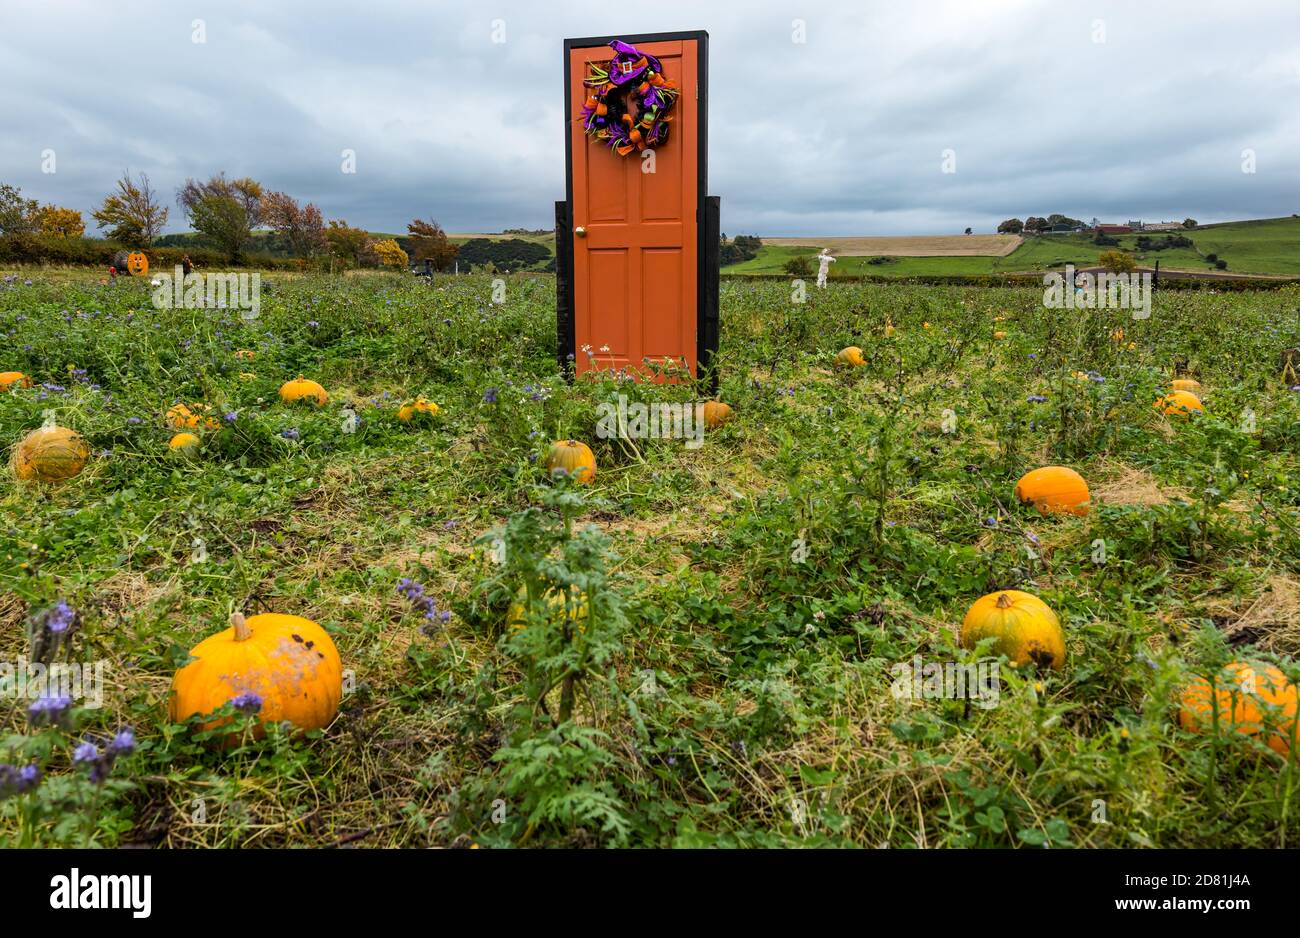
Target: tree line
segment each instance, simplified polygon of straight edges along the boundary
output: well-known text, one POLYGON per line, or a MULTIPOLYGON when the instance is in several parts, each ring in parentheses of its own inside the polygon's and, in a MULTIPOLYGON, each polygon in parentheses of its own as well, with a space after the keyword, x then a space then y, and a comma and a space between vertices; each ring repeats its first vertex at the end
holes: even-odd
MULTIPOLYGON (((427 261, 437 270, 449 270, 459 251, 436 221, 415 219, 407 225, 404 249, 394 238, 375 239, 366 231, 349 225, 344 218, 326 221, 318 205, 301 203, 286 192, 271 190, 250 177, 231 179, 220 172, 206 180, 189 178, 176 192, 175 202, 197 235, 196 242, 234 265, 243 262, 259 231, 268 231, 277 251, 297 259, 303 267, 328 262, 347 265, 398 268, 427 261)), ((144 173, 135 178, 128 170, 91 216, 107 239, 125 248, 150 249, 158 242, 172 210, 144 173)), ((24 198, 20 189, 0 182, 0 237, 34 236, 49 239, 84 239, 87 227, 79 211, 24 198)))

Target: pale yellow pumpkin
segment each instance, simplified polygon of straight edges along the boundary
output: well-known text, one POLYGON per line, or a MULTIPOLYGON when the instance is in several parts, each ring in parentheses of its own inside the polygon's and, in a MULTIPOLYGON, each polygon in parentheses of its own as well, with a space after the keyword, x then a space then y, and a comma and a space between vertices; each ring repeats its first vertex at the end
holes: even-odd
POLYGON ((838 365, 855 366, 863 366, 865 362, 862 349, 856 346, 850 346, 841 350, 837 355, 834 362, 838 365))
MULTIPOLYGON (((521 588, 507 611, 506 626, 512 631, 523 629, 527 624, 527 588, 521 588)), ((547 591, 544 598, 548 620, 556 623, 562 622, 567 610, 567 598, 565 592, 552 589, 547 591)), ((587 605, 585 593, 575 589, 572 616, 579 632, 585 631, 585 623, 587 616, 587 605)))
POLYGON ((1171 388, 1176 391, 1185 391, 1197 394, 1202 390, 1202 386, 1198 380, 1187 378, 1176 378, 1172 380, 1171 388))
POLYGON ((1014 667, 1032 662, 1042 667, 1062 668, 1066 654, 1064 634, 1057 616, 1049 606, 1036 596, 1019 590, 1005 590, 983 596, 972 605, 964 618, 961 630, 961 642, 964 647, 974 648, 982 639, 995 638, 994 652, 1007 657, 1014 667))
POLYGON ((559 470, 580 482, 585 484, 593 482, 596 472, 596 464, 593 452, 585 443, 572 439, 565 441, 557 441, 552 444, 545 461, 545 465, 548 475, 554 476, 559 470))
POLYGON ((169 448, 173 453, 182 454, 192 454, 198 450, 201 445, 201 440, 197 435, 187 432, 179 432, 172 437, 169 442, 169 448))
POLYGON ((20 442, 14 453, 14 471, 19 480, 51 483, 63 481, 79 474, 85 466, 90 454, 89 446, 83 437, 75 431, 49 423, 31 433, 20 442))
MULTIPOLYGON (((328 633, 315 622, 295 615, 268 613, 245 617, 236 612, 230 627, 203 640, 189 652, 194 660, 174 674, 169 712, 171 722, 183 722, 192 716, 209 714, 242 695, 255 695, 262 703, 257 717, 262 723, 288 721, 303 731, 326 727, 337 713, 342 693, 342 668, 337 648, 328 633)), ((217 725, 220 720, 204 723, 205 729, 217 725)))

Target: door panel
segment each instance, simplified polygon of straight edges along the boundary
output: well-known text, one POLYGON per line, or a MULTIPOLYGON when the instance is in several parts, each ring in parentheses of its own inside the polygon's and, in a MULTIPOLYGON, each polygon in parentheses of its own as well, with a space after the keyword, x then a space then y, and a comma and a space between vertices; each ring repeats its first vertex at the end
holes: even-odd
POLYGON ((575 363, 579 375, 592 367, 641 369, 643 357, 685 359, 693 373, 697 365, 698 149, 698 48, 695 40, 637 43, 638 48, 659 58, 666 75, 681 88, 667 142, 654 153, 654 173, 643 172, 643 160, 635 153, 622 158, 585 134, 579 118, 585 95, 582 83, 589 61, 606 62, 612 53, 607 45, 571 49, 569 62, 572 165, 572 225, 585 229, 586 237, 573 237, 573 275, 575 363), (586 345, 596 354, 592 360, 583 349, 586 345))

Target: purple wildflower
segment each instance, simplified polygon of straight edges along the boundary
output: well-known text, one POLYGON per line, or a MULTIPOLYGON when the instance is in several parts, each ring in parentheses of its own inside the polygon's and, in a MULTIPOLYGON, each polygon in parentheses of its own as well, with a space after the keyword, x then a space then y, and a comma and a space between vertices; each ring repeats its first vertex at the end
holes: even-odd
POLYGON ((0 764, 0 799, 19 794, 23 794, 33 789, 39 784, 41 773, 39 766, 33 763, 20 767, 8 764, 0 764))
POLYGON ((498 392, 496 387, 489 387, 485 392, 483 396, 483 401, 489 404, 493 404, 497 403, 498 397, 498 392))
POLYGON ((1047 397, 1042 395, 1029 395, 1027 398, 1027 402, 1032 403, 1042 403, 1047 401, 1047 397))
POLYGON ((127 727, 118 731, 109 745, 107 749, 115 755, 123 755, 128 754, 134 751, 136 747, 136 738, 133 729, 127 727))
POLYGON ((300 440, 300 432, 295 428, 288 428, 280 432, 280 436, 288 440, 295 441, 300 440))
POLYGON ((263 705, 263 700, 261 696, 254 692, 245 692, 231 699, 230 704, 237 710, 248 715, 259 713, 263 705))
POLYGON ((76 619, 76 613, 65 600, 60 599, 45 613, 44 624, 48 631, 55 634, 61 634, 67 631, 74 623, 76 619))
POLYGON ((66 695, 56 697, 42 697, 33 702, 28 708, 27 714, 29 723, 34 727, 60 725, 64 722, 72 704, 72 699, 66 695))
POLYGON ((88 741, 83 741, 74 749, 72 762, 82 764, 93 762, 99 759, 99 750, 94 744, 88 741))
POLYGON ((142 423, 142 419, 135 416, 131 416, 126 419, 126 423, 129 425, 139 425, 142 423))
POLYGON ((238 415, 236 411, 232 411, 224 414, 224 420, 228 423, 234 423, 237 419, 238 415))

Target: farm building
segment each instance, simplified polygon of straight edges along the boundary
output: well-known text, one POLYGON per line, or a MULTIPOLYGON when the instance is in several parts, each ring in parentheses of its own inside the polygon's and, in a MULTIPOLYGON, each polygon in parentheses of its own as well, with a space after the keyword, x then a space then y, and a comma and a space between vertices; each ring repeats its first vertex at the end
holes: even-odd
POLYGON ((1131 233, 1135 229, 1130 225, 1103 225, 1097 225, 1095 230, 1099 233, 1108 235, 1115 234, 1124 234, 1131 233))

